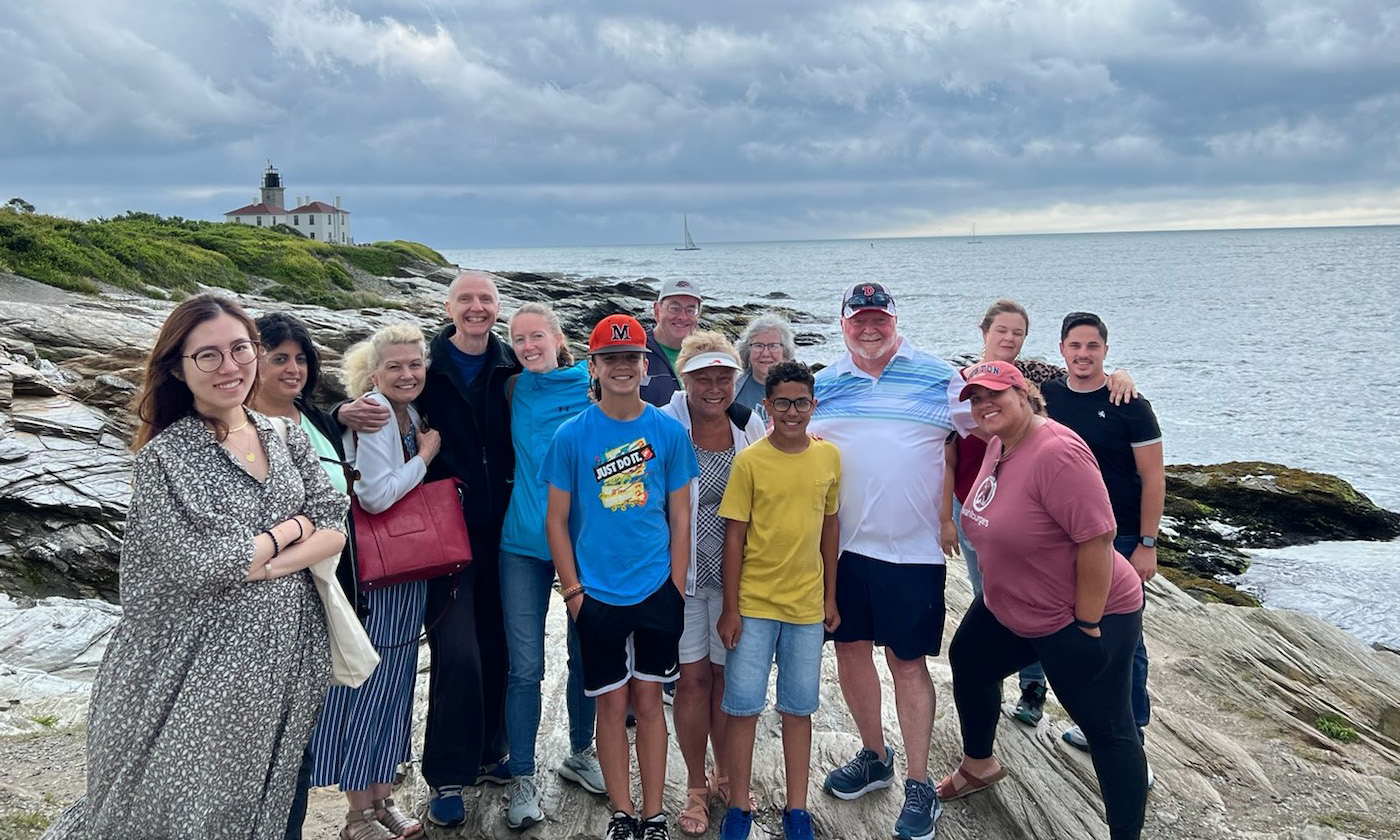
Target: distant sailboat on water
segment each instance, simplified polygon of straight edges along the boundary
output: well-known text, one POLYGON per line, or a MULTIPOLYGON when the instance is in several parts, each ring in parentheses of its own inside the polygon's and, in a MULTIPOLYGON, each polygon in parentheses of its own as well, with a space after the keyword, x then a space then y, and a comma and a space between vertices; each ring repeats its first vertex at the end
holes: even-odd
POLYGON ((684 243, 684 247, 675 248, 676 251, 696 251, 701 250, 695 243, 691 236, 688 226, 688 217, 683 216, 684 243))
POLYGON ((976 226, 974 221, 972 225, 970 238, 967 242, 967 244, 983 244, 982 241, 977 238, 976 233, 976 226))

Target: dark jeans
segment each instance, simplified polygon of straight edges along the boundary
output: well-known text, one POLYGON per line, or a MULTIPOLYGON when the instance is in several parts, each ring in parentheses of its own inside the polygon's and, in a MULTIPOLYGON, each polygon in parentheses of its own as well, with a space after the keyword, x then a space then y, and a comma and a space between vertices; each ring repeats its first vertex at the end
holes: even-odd
POLYGON ((1105 805, 1112 840, 1136 840, 1140 835, 1145 813, 1146 761, 1131 708, 1132 659, 1141 634, 1141 611, 1123 615, 1104 615, 1101 621, 1101 638, 1092 638, 1073 624, 1049 636, 1031 639, 1016 635, 997 620, 978 595, 966 613, 949 648, 955 702, 959 716, 965 754, 974 759, 991 757, 1000 710, 1002 679, 1039 659, 1059 700, 1086 735, 1105 805))
POLYGON ((473 784, 482 765, 505 757, 507 750, 504 723, 504 699, 507 661, 499 587, 498 562, 494 552, 474 551, 474 562, 458 577, 456 596, 449 602, 453 578, 429 580, 424 620, 430 624, 443 616, 428 634, 431 655, 428 706, 422 762, 422 775, 430 787, 473 784))
POLYGON ((309 786, 313 760, 309 745, 304 753, 302 762, 298 773, 297 784, 283 840, 302 840, 302 829, 308 805, 309 786))
MULTIPOLYGON (((1132 707, 1135 721, 1140 730, 1149 724, 1151 707, 1147 687, 1149 661, 1144 639, 1140 635, 1133 659, 1132 707)), ((1117 552, 1129 558, 1138 545, 1139 537, 1135 535, 1121 535, 1114 538, 1114 547, 1117 552)))

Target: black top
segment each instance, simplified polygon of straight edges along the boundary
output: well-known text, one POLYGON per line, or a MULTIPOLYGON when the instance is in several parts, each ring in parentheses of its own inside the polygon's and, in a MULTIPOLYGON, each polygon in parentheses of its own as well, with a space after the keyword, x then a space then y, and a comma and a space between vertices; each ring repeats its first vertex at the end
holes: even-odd
POLYGON ((675 392, 681 388, 677 373, 654 335, 654 327, 646 329, 647 342, 646 365, 643 384, 640 389, 640 396, 643 401, 657 407, 665 407, 675 392))
POLYGON ((450 339, 455 333, 455 325, 448 325, 432 340, 430 354, 431 361, 423 391, 416 403, 427 424, 442 435, 442 449, 429 467, 426 480, 431 481, 455 476, 466 485, 465 513, 474 555, 478 560, 496 558, 513 480, 514 457, 505 387, 508 379, 523 369, 512 350, 491 333, 488 338, 483 365, 471 382, 464 381, 449 352, 450 339))
POLYGON ((1060 376, 1041 385, 1049 416, 1072 430, 1082 438, 1092 451, 1099 465, 1115 516, 1118 536, 1138 536, 1140 532, 1142 482, 1136 465, 1133 447, 1161 442, 1162 436, 1156 417, 1148 400, 1141 397, 1117 406, 1111 403, 1107 385, 1085 394, 1071 390, 1065 378, 1060 376))
MULTIPOLYGON (((322 462, 322 466, 329 471, 346 468, 346 455, 343 444, 343 429, 330 414, 299 396, 295 401, 296 406, 306 419, 331 443, 342 463, 338 465, 322 462)), ((354 605, 362 620, 368 615, 367 606, 360 598, 355 550, 355 536, 352 517, 347 517, 347 540, 337 570, 337 577, 350 603, 354 605)))

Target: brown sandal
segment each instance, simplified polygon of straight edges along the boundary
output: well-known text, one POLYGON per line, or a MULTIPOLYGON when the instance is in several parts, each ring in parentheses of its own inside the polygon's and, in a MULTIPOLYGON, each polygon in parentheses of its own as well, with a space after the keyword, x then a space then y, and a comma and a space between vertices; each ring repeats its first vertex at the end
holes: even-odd
POLYGON ((955 771, 939 781, 936 787, 937 796, 941 801, 948 802, 986 789, 1000 781, 1008 775, 1006 767, 1002 766, 994 773, 984 778, 978 777, 967 770, 960 765, 955 771), (965 784, 959 785, 955 784, 954 779, 960 775, 965 784))
POLYGON ((377 820, 375 810, 373 808, 362 811, 351 810, 347 812, 346 823, 339 835, 340 840, 396 840, 397 836, 377 820))
POLYGON ((423 826, 420 821, 407 815, 397 808, 392 798, 388 797, 373 801, 377 821, 398 837, 403 838, 415 837, 423 832, 423 826))
POLYGON ((694 837, 706 833, 709 826, 709 788, 691 788, 686 790, 686 805, 681 811, 678 818, 678 826, 683 834, 694 837))

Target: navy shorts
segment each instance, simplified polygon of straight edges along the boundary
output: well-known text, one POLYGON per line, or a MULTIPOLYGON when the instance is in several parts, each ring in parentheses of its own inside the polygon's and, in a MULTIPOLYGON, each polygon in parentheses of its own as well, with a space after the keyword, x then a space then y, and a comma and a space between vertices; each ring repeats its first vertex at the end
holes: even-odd
POLYGON ((826 637, 836 642, 870 641, 886 648, 901 660, 911 661, 924 656, 935 656, 940 653, 946 613, 944 595, 946 568, 943 564, 898 564, 879 560, 845 550, 838 559, 836 591, 836 602, 841 621, 835 632, 826 637))
POLYGON ((675 681, 679 675, 679 644, 684 624, 685 601, 668 576, 659 588, 638 604, 621 606, 609 605, 590 597, 585 592, 575 624, 580 646, 585 696, 595 697, 625 686, 632 679, 664 683, 675 681))

